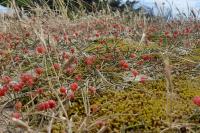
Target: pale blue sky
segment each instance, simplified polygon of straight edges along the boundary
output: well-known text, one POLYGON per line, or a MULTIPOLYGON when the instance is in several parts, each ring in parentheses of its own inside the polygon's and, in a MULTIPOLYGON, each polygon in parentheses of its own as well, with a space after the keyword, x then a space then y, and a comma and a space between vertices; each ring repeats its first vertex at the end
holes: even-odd
MULTIPOLYGON (((173 11, 172 9, 172 14, 175 15, 178 13, 176 9, 176 7, 182 12, 186 13, 187 15, 188 13, 188 5, 189 7, 189 8, 194 10, 197 13, 199 11, 200 7, 200 0, 138 0, 139 2, 138 6, 137 4, 138 7, 142 5, 152 8, 155 7, 155 1, 158 5, 158 6, 162 7, 163 5, 162 6, 163 1, 165 4, 165 8, 167 8, 172 7, 173 11)), ((154 10, 155 14, 157 12, 155 8, 154 10)), ((122 0, 123 2, 127 0, 122 0)))
MULTIPOLYGON (((172 13, 175 17, 177 13, 178 13, 176 9, 176 7, 182 12, 183 12, 188 15, 188 6, 196 12, 196 14, 200 14, 197 12, 200 12, 199 10, 200 8, 200 0, 138 0, 139 2, 139 3, 136 7, 136 8, 139 7, 144 6, 155 9, 153 10, 156 15, 158 12, 156 8, 155 7, 155 2, 157 3, 159 7, 163 7, 162 6, 163 1, 165 4, 165 9, 171 7, 172 7, 172 13)), ((5 13, 9 11, 9 10, 4 7, 3 8, 0 4, 0 13, 5 13)), ((122 0, 120 1, 124 2, 127 0, 122 0)))

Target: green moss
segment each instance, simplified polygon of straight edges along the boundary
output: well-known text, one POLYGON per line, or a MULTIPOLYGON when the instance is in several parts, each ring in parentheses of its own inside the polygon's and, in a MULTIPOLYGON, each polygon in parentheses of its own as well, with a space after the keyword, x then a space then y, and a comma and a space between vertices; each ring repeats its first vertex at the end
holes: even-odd
MULTIPOLYGON (((185 80, 174 78, 174 90, 173 99, 171 103, 172 107, 172 111, 170 115, 167 111, 169 108, 169 104, 167 104, 166 95, 165 81, 162 80, 149 82, 144 84, 137 84, 132 87, 122 91, 118 91, 110 89, 102 91, 98 95, 94 97, 90 97, 90 105, 96 104, 100 109, 96 112, 92 114, 92 120, 101 119, 107 121, 107 124, 111 131, 117 130, 115 131, 119 132, 122 127, 127 130, 131 128, 144 131, 152 131, 157 132, 167 127, 166 123, 170 122, 170 117, 173 121, 184 122, 186 117, 188 117, 188 114, 191 114, 194 107, 195 107, 190 100, 195 96, 200 94, 200 83, 197 82, 198 79, 194 80, 185 79, 185 80)), ((84 117, 84 108, 78 99, 70 109, 70 110, 76 112, 78 107, 78 117, 84 117), (75 104, 76 102, 79 104, 75 104)))
POLYGON ((59 133, 64 132, 65 128, 65 124, 63 123, 55 123, 52 127, 52 133, 59 133))

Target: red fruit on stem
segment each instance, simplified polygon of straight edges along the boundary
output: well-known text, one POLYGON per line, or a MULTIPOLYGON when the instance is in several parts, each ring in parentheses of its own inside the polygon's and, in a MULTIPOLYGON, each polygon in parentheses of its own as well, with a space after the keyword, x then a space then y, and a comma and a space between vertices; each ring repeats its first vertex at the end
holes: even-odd
POLYGON ((22 82, 18 82, 20 83, 16 83, 12 85, 13 90, 16 92, 18 92, 22 90, 24 86, 24 83, 22 82))
POLYGON ((22 107, 22 103, 19 101, 18 100, 15 104, 15 109, 18 111, 20 111, 22 107))
POLYGON ((123 66, 124 69, 130 68, 129 67, 128 63, 124 63, 123 66))
POLYGON ((70 84, 70 87, 73 92, 77 91, 78 87, 78 83, 74 82, 75 83, 70 84))
POLYGON ((124 60, 120 60, 119 65, 122 66, 123 66, 124 62, 125 63, 127 62, 124 60))
POLYGON ((0 97, 3 96, 5 96, 8 91, 8 89, 9 89, 7 85, 5 85, 1 88, 0 89, 0 97))
POLYGON ((198 106, 200 106, 200 96, 195 96, 193 99, 193 103, 198 106))
POLYGON ((50 106, 48 102, 48 101, 44 102, 43 101, 44 106, 44 110, 46 110, 50 108, 50 106))
POLYGON ((95 34, 96 37, 100 37, 100 34, 98 33, 95 34))
POLYGON ((40 54, 42 54, 46 52, 46 50, 44 46, 37 46, 36 48, 36 52, 40 54))
POLYGON ((66 52, 63 52, 62 57, 64 59, 69 59, 70 55, 66 52))
POLYGON ((61 65, 59 63, 55 63, 54 65, 53 63, 53 67, 55 70, 59 70, 61 65))
POLYGON ((133 53, 131 53, 130 55, 130 59, 131 58, 133 59, 137 57, 137 55, 133 53))
POLYGON ((144 83, 147 79, 147 77, 145 76, 143 76, 141 77, 139 82, 142 83, 144 83))
POLYGON ((130 68, 129 67, 129 64, 124 60, 120 60, 119 64, 121 68, 126 69, 130 68))
POLYGON ((150 61, 152 57, 150 56, 152 55, 145 54, 140 57, 145 61, 150 61))
POLYGON ((131 72, 133 77, 135 77, 139 74, 137 70, 132 70, 131 72))
POLYGON ((23 74, 22 74, 20 78, 21 80, 24 84, 29 86, 30 88, 34 83, 34 77, 30 74, 25 73, 23 74))
POLYGON ((52 109, 56 107, 56 102, 53 100, 49 100, 48 102, 50 110, 51 109, 52 109))
POLYGON ((61 94, 66 94, 67 93, 67 89, 63 86, 61 86, 60 89, 59 89, 61 94))
POLYGON ((43 72, 44 71, 43 68, 39 67, 35 69, 35 73, 39 75, 41 75, 43 72))
POLYGON ((17 62, 21 59, 20 58, 17 54, 14 58, 14 61, 17 62))
POLYGON ((139 61, 135 64, 139 65, 143 65, 144 63, 144 61, 142 60, 139 61))
POLYGON ((72 54, 76 51, 75 50, 74 48, 71 48, 70 51, 72 54))
POLYGON ((77 81, 81 81, 82 80, 82 76, 79 74, 75 76, 75 80, 77 81))
POLYGON ((0 97, 3 96, 5 96, 5 92, 1 90, 0 91, 0 97))
POLYGON ((87 57, 86 57, 84 61, 86 65, 90 66, 94 64, 96 59, 96 57, 94 56, 89 56, 87 57))

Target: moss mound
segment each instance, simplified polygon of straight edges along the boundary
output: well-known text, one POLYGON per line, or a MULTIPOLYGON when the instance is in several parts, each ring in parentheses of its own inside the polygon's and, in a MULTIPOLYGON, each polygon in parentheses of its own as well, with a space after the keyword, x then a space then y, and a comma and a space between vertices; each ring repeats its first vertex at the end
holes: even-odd
MULTIPOLYGON (((90 132, 96 132, 98 128, 98 124, 93 124, 99 121, 103 121, 107 127, 107 132, 127 132, 131 131, 142 132, 159 132, 169 127, 169 123, 171 122, 178 125, 176 130, 174 132, 180 131, 190 119, 190 116, 193 116, 195 105, 193 104, 191 99, 195 96, 200 94, 200 82, 199 84, 200 77, 196 78, 192 80, 183 77, 182 79, 174 78, 174 90, 172 96, 172 101, 168 102, 166 94, 165 81, 162 80, 147 82, 144 84, 139 83, 139 84, 134 85, 130 88, 123 90, 118 91, 110 89, 106 90, 102 90, 95 96, 90 96, 90 103, 91 113, 88 120, 88 126, 87 130, 90 132)), ((76 124, 81 118, 86 117, 82 100, 76 99, 70 108, 70 114, 76 118, 80 119, 74 119, 76 124), (79 112, 75 115, 74 112, 79 112)), ((199 117, 197 117, 190 122, 192 123, 199 119, 199 117)), ((172 133, 172 130, 168 131, 172 133)))

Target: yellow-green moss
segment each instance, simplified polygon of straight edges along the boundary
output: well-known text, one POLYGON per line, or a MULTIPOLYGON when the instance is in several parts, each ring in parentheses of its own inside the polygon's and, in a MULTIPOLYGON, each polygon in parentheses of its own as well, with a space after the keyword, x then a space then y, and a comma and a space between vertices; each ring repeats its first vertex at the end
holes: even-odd
MULTIPOLYGON (((165 81, 161 80, 157 81, 148 82, 144 84, 137 84, 130 88, 124 90, 118 91, 110 89, 108 90, 104 90, 97 94, 95 97, 93 96, 90 97, 90 104, 100 107, 98 111, 92 114, 91 121, 93 122, 97 119, 102 119, 106 121, 110 130, 110 131, 114 131, 119 132, 122 127, 125 129, 129 127, 135 129, 142 128, 141 131, 153 131, 157 132, 163 129, 168 125, 164 124, 169 122, 171 117, 173 121, 182 122, 186 120, 183 118, 189 117, 189 114, 191 114, 194 107, 195 107, 192 102, 192 98, 197 95, 200 95, 200 83, 198 82, 199 78, 196 78, 196 80, 192 80, 186 79, 185 80, 174 78, 174 91, 172 103, 172 110, 171 114, 168 114, 167 111, 169 108, 169 104, 167 104, 166 95, 166 88, 165 81)), ((85 117, 83 104, 81 99, 77 99, 69 110, 70 113, 77 112, 79 117, 85 117)))

